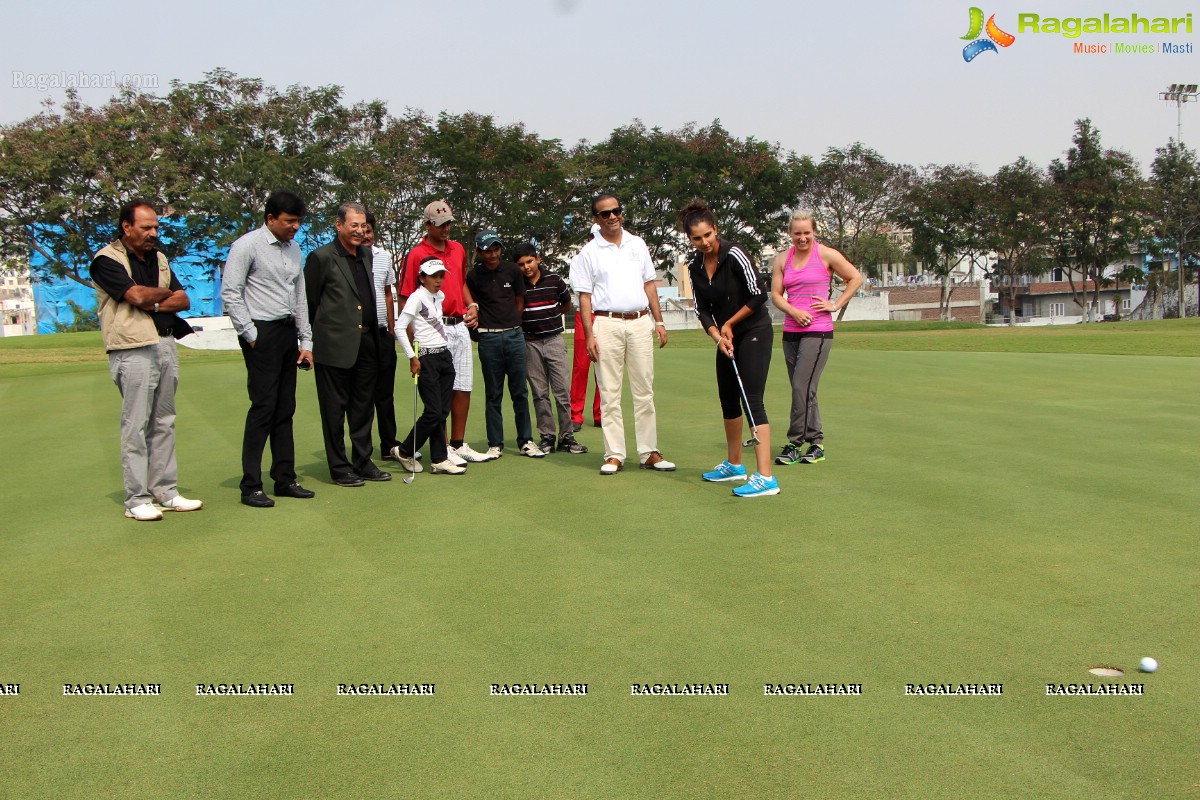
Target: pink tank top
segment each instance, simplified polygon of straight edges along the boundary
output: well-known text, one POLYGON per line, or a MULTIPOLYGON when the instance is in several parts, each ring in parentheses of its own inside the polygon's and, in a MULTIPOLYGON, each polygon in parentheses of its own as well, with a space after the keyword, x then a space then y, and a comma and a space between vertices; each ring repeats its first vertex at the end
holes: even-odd
POLYGON ((814 318, 808 326, 801 326, 790 316, 785 318, 783 329, 786 332, 833 332, 833 318, 830 312, 812 309, 813 295, 826 300, 830 298, 830 271, 820 256, 818 243, 814 241, 810 255, 806 263, 800 268, 793 267, 794 247, 790 248, 783 272, 783 289, 789 303, 798 309, 809 311, 814 318))

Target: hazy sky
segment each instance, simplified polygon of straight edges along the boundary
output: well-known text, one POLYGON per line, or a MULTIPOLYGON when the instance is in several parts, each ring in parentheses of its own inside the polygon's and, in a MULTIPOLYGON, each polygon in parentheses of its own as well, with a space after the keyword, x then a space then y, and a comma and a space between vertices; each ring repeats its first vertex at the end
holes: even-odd
MULTIPOLYGON (((45 97, 62 100, 62 89, 35 87, 70 76, 150 75, 164 93, 172 79, 195 81, 217 66, 276 85, 341 85, 347 102, 382 99, 395 114, 411 106, 432 113, 478 111, 566 143, 603 140, 613 128, 637 119, 667 129, 719 119, 735 136, 773 140, 799 153, 818 156, 827 148, 862 141, 896 163, 974 163, 988 172, 1023 155, 1043 166, 1068 148, 1075 119, 1090 116, 1107 146, 1128 150, 1146 167, 1157 148, 1176 135, 1176 107, 1157 96, 1172 82, 1200 82, 1200 5, 1179 0, 1115 0, 1111 2, 1032 0, 978 6, 1016 41, 965 63, 969 1, 808 3, 767 0, 604 2, 597 0, 447 0, 421 3, 237 2, 222 0, 182 4, 64 0, 54 3, 8 2, 4 14, 6 41, 0 55, 0 123, 14 123, 38 112, 45 97), (1183 17, 1194 9, 1193 33, 1063 35, 1019 31, 1018 13, 1049 17, 1183 17), (1076 54, 1075 44, 1187 45, 1192 54, 1076 54)), ((1200 146, 1200 103, 1183 107, 1183 141, 1200 146)), ((84 100, 98 104, 113 93, 104 89, 83 91, 84 100)))

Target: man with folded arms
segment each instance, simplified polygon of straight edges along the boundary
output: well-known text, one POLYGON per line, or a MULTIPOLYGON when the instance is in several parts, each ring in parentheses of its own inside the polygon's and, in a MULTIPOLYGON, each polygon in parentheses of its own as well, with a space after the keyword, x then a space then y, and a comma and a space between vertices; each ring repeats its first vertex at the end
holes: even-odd
POLYGON ((95 291, 102 338, 109 359, 110 373, 122 396, 120 438, 125 494, 125 517, 140 521, 162 520, 162 510, 185 512, 200 509, 203 501, 185 498, 178 493, 175 439, 175 394, 179 375, 176 339, 193 333, 191 327, 175 313, 190 309, 190 299, 171 269, 166 256, 157 250, 159 223, 156 211, 147 200, 133 200, 120 208, 118 222, 120 238, 98 251, 89 269, 95 291))

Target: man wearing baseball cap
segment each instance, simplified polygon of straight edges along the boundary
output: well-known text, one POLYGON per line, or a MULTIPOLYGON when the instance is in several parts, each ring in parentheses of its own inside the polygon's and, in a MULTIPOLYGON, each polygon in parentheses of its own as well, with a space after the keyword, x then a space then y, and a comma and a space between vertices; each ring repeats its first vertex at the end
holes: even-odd
POLYGON ((466 424, 470 406, 473 377, 472 347, 466 324, 476 324, 477 307, 465 285, 466 261, 465 247, 448 237, 454 217, 449 205, 441 199, 427 205, 424 211, 425 237, 405 258, 403 272, 397 285, 401 307, 419 286, 419 268, 422 261, 431 256, 438 257, 446 267, 446 275, 441 290, 444 295, 442 306, 443 316, 442 321, 455 372, 450 407, 449 460, 460 466, 468 462, 488 461, 493 459, 472 449, 465 441, 466 424))
POLYGON ((477 319, 470 326, 477 332, 480 363, 485 385, 485 414, 489 456, 499 457, 503 453, 504 437, 503 412, 504 383, 507 379, 517 430, 517 444, 521 455, 541 459, 545 454, 533 440, 528 397, 525 343, 521 320, 524 304, 525 280, 516 264, 501 258, 501 239, 494 230, 486 229, 476 235, 476 264, 466 275, 466 287, 478 303, 477 319))

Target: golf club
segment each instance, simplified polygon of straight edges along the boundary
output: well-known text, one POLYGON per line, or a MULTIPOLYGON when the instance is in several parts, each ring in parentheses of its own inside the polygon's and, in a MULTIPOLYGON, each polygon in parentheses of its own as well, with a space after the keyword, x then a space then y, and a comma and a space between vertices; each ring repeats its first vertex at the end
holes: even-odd
POLYGON ((741 394, 752 429, 752 436, 746 441, 751 445, 756 445, 761 444, 757 434, 757 427, 750 408, 738 367, 735 360, 731 356, 731 361, 739 387, 741 394))
MULTIPOLYGON (((416 433, 418 390, 418 380, 419 374, 413 375, 414 393, 413 416, 413 441, 415 442, 416 433)), ((416 469, 416 454, 415 450, 411 453, 412 463, 412 474, 403 478, 402 482, 409 486, 415 479, 416 469)), ((419 356, 419 344, 414 342, 414 354, 419 356)))

